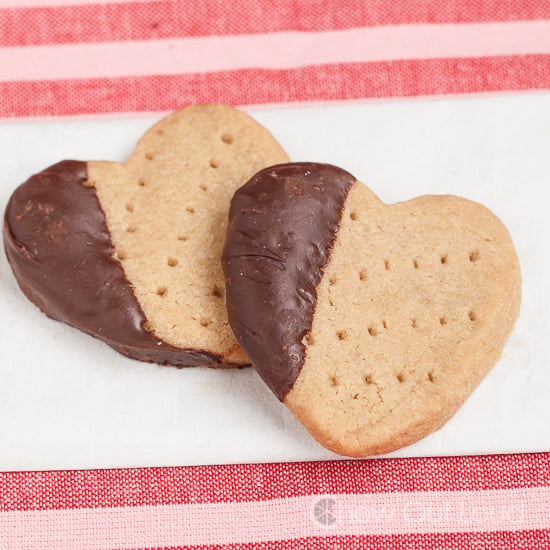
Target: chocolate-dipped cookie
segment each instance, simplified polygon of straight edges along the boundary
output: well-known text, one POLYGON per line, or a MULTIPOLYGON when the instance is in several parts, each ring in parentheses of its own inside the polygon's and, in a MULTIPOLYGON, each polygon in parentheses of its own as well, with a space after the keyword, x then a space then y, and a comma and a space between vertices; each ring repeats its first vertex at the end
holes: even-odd
POLYGON ((225 289, 219 259, 226 229, 228 204, 233 192, 258 170, 271 164, 288 160, 282 148, 267 131, 246 114, 227 106, 201 105, 186 107, 164 118, 144 135, 127 163, 63 161, 31 177, 14 192, 5 211, 3 234, 7 256, 21 289, 45 314, 100 338, 122 353, 133 358, 178 366, 241 366, 249 363, 230 330, 224 303, 225 289))
POLYGON ((230 209, 228 230, 222 260, 225 274, 229 320, 239 342, 264 381, 321 444, 339 454, 357 457, 385 453, 412 443, 441 427, 457 410, 499 358, 519 312, 522 287, 518 259, 508 231, 496 216, 479 204, 454 196, 426 196, 391 205, 383 204, 374 193, 344 170, 331 165, 296 163, 270 167, 259 172, 235 194, 230 209))

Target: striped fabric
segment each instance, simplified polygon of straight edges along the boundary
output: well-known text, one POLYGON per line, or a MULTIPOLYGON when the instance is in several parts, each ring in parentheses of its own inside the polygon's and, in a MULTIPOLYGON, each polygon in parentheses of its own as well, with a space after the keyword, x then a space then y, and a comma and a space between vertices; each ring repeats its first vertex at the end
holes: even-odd
MULTIPOLYGON (((168 111, 187 103, 214 102, 252 106, 362 101, 425 96, 506 93, 550 89, 550 2, 543 0, 263 0, 226 1, 119 0, 115 3, 86 0, 0 0, 0 119, 133 114, 168 111)), ((483 457, 360 461, 95 471, 0 473, 0 550, 90 549, 219 549, 388 548, 409 549, 550 548, 550 454, 483 457)))
POLYGON ((537 549, 550 548, 550 454, 437 459, 381 460, 99 471, 55 472, 0 474, 0 548, 7 550, 142 549, 245 549, 420 548, 424 549, 505 548, 537 549))
POLYGON ((396 0, 352 1, 310 0, 247 0, 236 3, 219 0, 193 2, 160 0, 91 3, 61 0, 5 0, 0 1, 0 117, 33 117, 167 111, 186 103, 217 102, 240 105, 335 102, 448 94, 491 93, 550 88, 550 4, 543 0, 396 0))

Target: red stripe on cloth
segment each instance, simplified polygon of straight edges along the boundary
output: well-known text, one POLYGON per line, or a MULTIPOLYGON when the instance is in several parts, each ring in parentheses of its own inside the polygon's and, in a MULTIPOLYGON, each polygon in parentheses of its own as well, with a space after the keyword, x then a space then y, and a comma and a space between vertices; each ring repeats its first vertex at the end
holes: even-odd
POLYGON ((241 465, 177 468, 36 472, 24 473, 0 473, 0 511, 59 510, 63 509, 117 507, 259 501, 281 498, 328 494, 365 494, 403 492, 501 490, 550 486, 550 453, 525 455, 350 461, 241 465))
POLYGON ((323 0, 280 0, 275 3, 268 0, 252 0, 236 3, 218 0, 207 2, 180 2, 172 1, 121 3, 90 3, 89 5, 0 9, 0 46, 7 46, 156 39, 195 36, 262 33, 285 31, 315 31, 338 30, 355 27, 420 23, 453 23, 550 19, 550 3, 537 0, 458 0, 450 2, 446 0, 374 0, 367 2, 360 0, 339 1, 323 0))
POLYGON ((131 549, 135 550, 282 550, 302 550, 306 548, 312 550, 325 550, 361 548, 363 550, 378 550, 382 549, 403 550, 419 549, 450 550, 480 550, 486 548, 504 550, 539 550, 550 547, 550 530, 524 530, 513 532, 441 533, 427 534, 396 535, 376 536, 369 535, 357 536, 342 536, 310 537, 285 541, 283 545, 280 541, 255 543, 189 546, 179 546, 131 549))
POLYGON ((245 69, 212 73, 51 81, 21 81, 0 83, 0 118, 62 116, 107 113, 169 111, 188 103, 216 102, 234 105, 248 105, 360 100, 454 94, 550 89, 550 54, 539 55, 415 60, 319 65, 295 69, 279 70, 245 69))

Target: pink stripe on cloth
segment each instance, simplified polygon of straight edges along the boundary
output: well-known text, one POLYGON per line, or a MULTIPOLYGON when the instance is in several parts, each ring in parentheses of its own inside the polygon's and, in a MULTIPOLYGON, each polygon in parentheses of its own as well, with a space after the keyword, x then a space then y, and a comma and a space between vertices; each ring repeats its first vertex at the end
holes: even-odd
POLYGON ((550 19, 550 3, 537 0, 466 0, 450 2, 446 0, 394 0, 390 3, 386 0, 278 0, 243 0, 237 4, 223 0, 212 0, 190 4, 185 2, 166 0, 148 0, 116 2, 93 2, 84 0, 65 0, 0 0, 0 45, 7 46, 158 39, 216 35, 267 33, 290 31, 322 31, 339 30, 356 27, 429 23, 434 24, 485 22, 550 19))
MULTIPOLYGON (((111 0, 97 0, 94 2, 91 0, 0 0, 0 8, 11 8, 34 7, 72 6, 87 4, 102 4, 113 3, 111 0)), ((114 2, 121 3, 157 2, 162 0, 113 0, 114 2)))
POLYGON ((80 79, 191 73, 202 73, 260 67, 264 69, 282 69, 334 63, 352 63, 412 59, 500 56, 550 53, 550 21, 449 25, 412 25, 354 29, 320 33, 282 33, 168 40, 8 48, 0 49, 0 81, 80 79))
POLYGON ((0 513, 0 547, 4 550, 51 550, 73 550, 77 548, 96 550, 185 545, 203 545, 292 540, 311 536, 390 535, 417 533, 447 533, 550 529, 550 487, 536 488, 498 491, 405 493, 346 495, 321 495, 254 502, 214 504, 151 506, 132 508, 114 508, 0 513))

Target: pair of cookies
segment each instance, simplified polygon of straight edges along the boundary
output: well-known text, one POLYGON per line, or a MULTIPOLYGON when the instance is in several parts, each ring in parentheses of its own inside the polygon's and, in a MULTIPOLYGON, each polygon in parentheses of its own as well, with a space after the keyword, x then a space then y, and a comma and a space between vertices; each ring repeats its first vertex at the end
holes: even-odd
POLYGON ((167 117, 145 133, 127 164, 65 161, 32 177, 15 191, 5 212, 4 239, 8 258, 23 292, 47 314, 98 337, 122 353, 138 359, 179 366, 242 366, 251 363, 275 394, 325 447, 341 454, 355 456, 384 453, 413 442, 441 426, 452 415, 497 360, 519 311, 520 277, 517 258, 509 234, 500 221, 483 206, 455 197, 425 197, 386 207, 366 186, 338 167, 309 163, 289 163, 284 151, 267 131, 241 112, 226 106, 190 106, 167 117))

